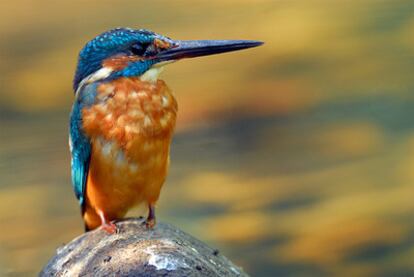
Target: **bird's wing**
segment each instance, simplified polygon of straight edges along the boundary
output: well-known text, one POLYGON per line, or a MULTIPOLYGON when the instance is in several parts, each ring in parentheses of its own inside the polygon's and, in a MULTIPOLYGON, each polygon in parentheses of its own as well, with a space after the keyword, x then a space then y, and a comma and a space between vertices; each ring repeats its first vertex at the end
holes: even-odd
POLYGON ((71 167, 72 183, 75 193, 83 212, 85 201, 85 194, 91 154, 91 143, 89 139, 82 129, 82 108, 91 105, 94 101, 96 93, 96 86, 88 86, 79 91, 72 109, 70 120, 70 130, 69 143, 71 154, 71 167))

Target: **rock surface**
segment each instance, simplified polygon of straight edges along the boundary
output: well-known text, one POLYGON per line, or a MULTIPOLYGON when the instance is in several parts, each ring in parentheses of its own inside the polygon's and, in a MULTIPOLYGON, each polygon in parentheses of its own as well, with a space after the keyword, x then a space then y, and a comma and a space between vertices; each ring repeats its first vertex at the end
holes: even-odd
POLYGON ((153 230, 147 230, 142 219, 127 219, 116 223, 119 233, 110 235, 103 230, 99 229, 83 234, 57 250, 56 256, 51 259, 41 272, 39 276, 249 276, 222 255, 199 240, 168 224, 158 223, 153 230))

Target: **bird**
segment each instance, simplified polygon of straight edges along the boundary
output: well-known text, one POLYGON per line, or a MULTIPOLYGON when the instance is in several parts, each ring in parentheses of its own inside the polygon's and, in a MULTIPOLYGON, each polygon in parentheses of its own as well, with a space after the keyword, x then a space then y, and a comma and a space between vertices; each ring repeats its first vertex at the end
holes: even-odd
POLYGON ((170 158, 170 148, 177 117, 177 102, 167 84, 158 78, 165 65, 186 58, 191 58, 239 50, 259 46, 263 42, 251 40, 176 40, 145 29, 134 29, 121 27, 106 31, 87 42, 79 53, 73 84, 75 97, 70 115, 69 134, 69 145, 71 156, 71 173, 73 189, 80 206, 86 232, 101 227, 110 234, 117 233, 116 221, 121 220, 132 207, 142 204, 148 206, 148 215, 144 223, 151 230, 156 224, 155 207, 167 175, 170 158))

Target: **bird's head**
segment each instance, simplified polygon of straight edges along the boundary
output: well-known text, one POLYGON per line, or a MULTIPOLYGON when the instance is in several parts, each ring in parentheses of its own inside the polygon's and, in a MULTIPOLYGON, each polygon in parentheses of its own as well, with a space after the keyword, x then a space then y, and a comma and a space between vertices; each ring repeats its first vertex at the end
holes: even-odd
POLYGON ((147 30, 140 29, 118 28, 103 33, 94 38, 86 44, 79 54, 78 63, 74 81, 74 90, 76 91, 82 82, 89 82, 111 80, 121 77, 136 77, 155 78, 160 69, 164 64, 184 58, 188 58, 208 55, 244 49, 261 45, 263 42, 247 40, 193 40, 186 41, 174 40, 147 30))

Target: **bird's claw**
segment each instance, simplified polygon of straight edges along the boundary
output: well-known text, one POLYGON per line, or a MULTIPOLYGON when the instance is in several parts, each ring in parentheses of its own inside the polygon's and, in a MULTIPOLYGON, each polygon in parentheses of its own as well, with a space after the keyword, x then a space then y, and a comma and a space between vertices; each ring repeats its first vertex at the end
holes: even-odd
POLYGON ((141 224, 146 225, 144 226, 148 229, 153 229, 156 224, 156 222, 155 218, 148 218, 141 224))
POLYGON ((108 233, 109 234, 114 234, 118 233, 118 229, 115 223, 111 222, 107 223, 102 224, 102 229, 108 233))

